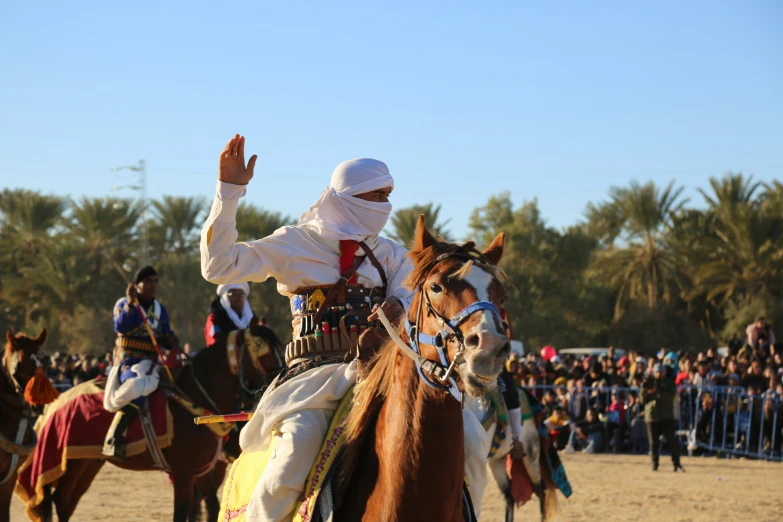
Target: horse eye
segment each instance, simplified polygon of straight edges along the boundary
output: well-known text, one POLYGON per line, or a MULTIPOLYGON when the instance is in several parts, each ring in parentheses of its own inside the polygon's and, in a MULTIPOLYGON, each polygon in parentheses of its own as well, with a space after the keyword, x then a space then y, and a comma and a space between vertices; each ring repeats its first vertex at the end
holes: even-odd
POLYGON ((440 293, 443 291, 442 287, 437 284, 433 283, 434 284, 431 284, 430 288, 433 293, 440 293))

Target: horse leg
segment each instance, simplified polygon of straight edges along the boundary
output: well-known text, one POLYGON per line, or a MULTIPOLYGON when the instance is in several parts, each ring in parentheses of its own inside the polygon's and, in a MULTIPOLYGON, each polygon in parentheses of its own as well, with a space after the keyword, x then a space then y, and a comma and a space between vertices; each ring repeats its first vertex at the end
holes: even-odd
MULTIPOLYGON (((0 486, 0 522, 10 522, 10 508, 11 500, 16 481, 16 476, 14 473, 7 481, 0 486)), ((0 465, 0 480, 4 477, 8 468, 0 465)), ((10 458, 7 463, 10 467, 10 458)))
POLYGON ((173 476, 174 496, 174 522, 187 522, 190 513, 194 513, 194 500, 195 480, 192 474, 179 474, 173 476))
POLYGON ((204 494, 207 513, 207 518, 208 522, 217 522, 218 520, 220 508, 220 503, 217 492, 225 477, 228 465, 227 462, 219 461, 209 475, 211 476, 210 486, 207 490, 202 492, 204 494))
POLYGON ((68 461, 65 474, 58 481, 57 486, 52 497, 56 510, 59 522, 67 522, 73 514, 81 497, 85 494, 94 479, 104 464, 104 460, 90 459, 73 459, 68 461))
POLYGON ((542 481, 534 485, 534 490, 539 500, 540 506, 540 510, 541 518, 542 522, 546 520, 546 490, 542 481))
POLYGON ((218 461, 213 470, 205 475, 195 479, 196 488, 195 489, 196 496, 194 504, 195 508, 194 512, 191 516, 191 520, 195 522, 199 520, 200 510, 200 499, 204 500, 205 505, 207 512, 207 522, 217 522, 219 516, 220 504, 217 493, 225 475, 227 464, 222 461, 218 461))
POLYGON ((541 521, 545 520, 545 491, 541 469, 540 461, 541 455, 541 447, 540 436, 534 422, 530 421, 523 422, 522 439, 522 443, 526 454, 523 459, 523 463, 534 487, 534 491, 539 498, 541 515, 541 521))
POLYGON ((511 493, 511 487, 510 480, 507 475, 505 465, 506 460, 505 456, 493 460, 489 460, 488 465, 493 478, 505 500, 506 504, 506 509, 505 522, 513 522, 514 503, 511 493))

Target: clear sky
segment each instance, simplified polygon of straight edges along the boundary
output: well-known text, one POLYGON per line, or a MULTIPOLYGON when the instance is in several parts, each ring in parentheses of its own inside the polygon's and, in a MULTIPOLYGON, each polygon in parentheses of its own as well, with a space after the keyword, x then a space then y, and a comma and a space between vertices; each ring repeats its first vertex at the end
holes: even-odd
POLYGON ((728 170, 750 173, 762 180, 783 179, 783 2, 714 0, 686 2, 387 2, 3 2, 0 6, 0 187, 21 187, 59 194, 101 196, 132 180, 111 172, 110 167, 148 160, 151 195, 213 195, 218 153, 235 131, 247 135, 247 149, 261 156, 247 198, 264 207, 297 216, 318 198, 335 166, 345 159, 367 156, 386 161, 398 183, 391 200, 396 206, 440 202, 456 236, 464 236, 469 212, 492 195, 509 189, 516 203, 536 197, 550 225, 565 226, 580 220, 587 201, 605 199, 609 187, 638 179, 664 183, 676 177, 696 202, 695 188, 728 170))

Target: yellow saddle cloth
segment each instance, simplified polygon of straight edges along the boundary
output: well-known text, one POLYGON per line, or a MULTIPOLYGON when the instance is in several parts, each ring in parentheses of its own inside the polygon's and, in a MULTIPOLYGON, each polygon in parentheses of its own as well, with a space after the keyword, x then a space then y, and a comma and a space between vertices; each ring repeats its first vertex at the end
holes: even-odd
MULTIPOLYGON (((306 480, 304 490, 299 500, 294 517, 293 522, 309 522, 317 508, 319 496, 324 487, 329 471, 345 441, 344 430, 344 422, 353 404, 354 388, 351 388, 342 400, 334 414, 322 446, 306 480)), ((242 453, 232 465, 224 484, 219 522, 246 522, 245 513, 256 485, 270 457, 274 451, 274 435, 270 444, 266 451, 247 453, 242 453)))

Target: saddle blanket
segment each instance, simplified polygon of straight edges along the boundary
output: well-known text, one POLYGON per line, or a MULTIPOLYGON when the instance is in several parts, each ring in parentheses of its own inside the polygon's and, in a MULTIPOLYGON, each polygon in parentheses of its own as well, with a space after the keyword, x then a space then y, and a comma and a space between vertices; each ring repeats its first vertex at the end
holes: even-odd
MULTIPOLYGON (((333 416, 324 441, 305 483, 305 489, 299 500, 293 522, 310 522, 321 519, 318 515, 320 495, 325 488, 333 464, 345 441, 343 432, 344 424, 353 403, 354 388, 351 388, 341 401, 333 416)), ((233 463, 224 484, 219 522, 246 522, 245 513, 256 485, 270 457, 274 451, 274 436, 270 444, 264 451, 245 452, 233 463)))
MULTIPOLYGON (((35 425, 35 430, 38 435, 38 445, 20 469, 15 492, 26 504, 26 511, 32 520, 41 520, 37 508, 43 500, 44 486, 54 482, 65 474, 68 459, 106 459, 102 451, 105 436, 115 415, 107 411, 103 407, 104 380, 93 380, 81 384, 61 394, 59 398, 48 406, 35 425)), ((170 446, 173 438, 173 419, 168 407, 166 398, 160 390, 149 395, 148 407, 156 436, 157 446, 162 449, 170 446)), ((136 416, 127 433, 128 443, 126 452, 129 457, 146 452, 146 443, 142 430, 140 416, 136 416)))

